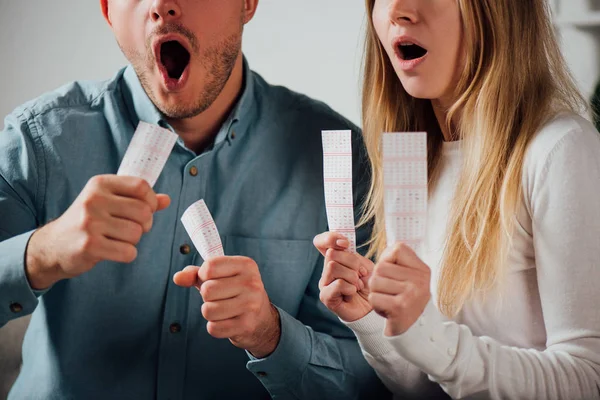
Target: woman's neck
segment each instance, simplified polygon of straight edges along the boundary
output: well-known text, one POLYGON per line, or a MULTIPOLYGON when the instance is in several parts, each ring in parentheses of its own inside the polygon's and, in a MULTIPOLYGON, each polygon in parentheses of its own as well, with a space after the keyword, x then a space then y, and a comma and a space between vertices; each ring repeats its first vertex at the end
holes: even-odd
POLYGON ((433 110, 437 120, 438 124, 443 136, 444 140, 449 142, 458 140, 457 136, 455 132, 453 120, 449 127, 447 122, 448 110, 447 104, 449 104, 441 99, 431 100, 433 110))

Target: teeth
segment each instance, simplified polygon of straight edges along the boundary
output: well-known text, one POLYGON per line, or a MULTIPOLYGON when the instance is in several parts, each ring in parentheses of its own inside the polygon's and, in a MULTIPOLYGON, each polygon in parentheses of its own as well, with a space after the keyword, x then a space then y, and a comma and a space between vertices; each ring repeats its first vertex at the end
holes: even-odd
POLYGON ((401 41, 400 46, 406 47, 415 45, 414 43, 410 42, 402 42, 401 41))

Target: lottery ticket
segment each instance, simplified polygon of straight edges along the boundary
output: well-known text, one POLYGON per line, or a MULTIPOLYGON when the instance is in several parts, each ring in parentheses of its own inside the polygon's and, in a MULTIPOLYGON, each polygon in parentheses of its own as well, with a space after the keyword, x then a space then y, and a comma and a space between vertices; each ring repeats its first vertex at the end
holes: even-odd
POLYGON ((219 256, 224 256, 223 248, 219 233, 212 216, 203 199, 191 205, 184 213, 181 220, 187 232, 198 251, 204 260, 219 256))
POLYGON ((132 139, 119 168, 117 175, 138 177, 147 181, 152 188, 154 186, 164 167, 177 139, 177 135, 169 130, 153 125, 144 122, 140 122, 132 139))
POLYGON ((408 132, 406 133, 384 133, 382 141, 383 152, 384 198, 384 207, 387 243, 391 245, 399 240, 417 251, 421 246, 425 236, 427 217, 428 184, 427 165, 427 134, 423 132, 408 132))
POLYGON ((327 218, 330 231, 339 233, 345 236, 350 244, 348 251, 356 253, 356 241, 352 186, 353 182, 352 175, 352 151, 351 130, 343 131, 323 131, 322 136, 324 160, 324 188, 327 218))

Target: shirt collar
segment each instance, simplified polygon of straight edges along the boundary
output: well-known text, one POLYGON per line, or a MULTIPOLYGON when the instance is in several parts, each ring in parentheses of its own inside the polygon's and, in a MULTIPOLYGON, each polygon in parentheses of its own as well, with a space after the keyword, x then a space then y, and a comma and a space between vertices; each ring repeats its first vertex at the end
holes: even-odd
MULTIPOLYGON (((129 109, 130 117, 135 128, 141 121, 158 125, 173 130, 166 121, 161 113, 153 103, 145 91, 133 67, 130 65, 125 68, 123 75, 124 83, 123 88, 124 94, 124 98, 129 109)), ((236 136, 244 133, 243 130, 238 130, 232 135, 235 126, 252 118, 255 114, 255 85, 253 73, 250 69, 245 56, 243 62, 243 84, 242 93, 237 103, 221 128, 215 139, 216 144, 226 139, 231 140, 236 136)))

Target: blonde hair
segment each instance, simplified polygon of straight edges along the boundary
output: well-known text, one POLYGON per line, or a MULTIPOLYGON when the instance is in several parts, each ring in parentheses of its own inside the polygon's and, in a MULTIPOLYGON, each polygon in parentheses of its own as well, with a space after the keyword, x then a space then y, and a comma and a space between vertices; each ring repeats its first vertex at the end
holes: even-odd
MULTIPOLYGON (((521 187, 522 168, 528 144, 544 123, 561 111, 581 111, 584 103, 564 62, 554 32, 547 0, 458 0, 463 29, 463 39, 466 65, 456 87, 455 100, 447 115, 447 123, 462 141, 464 162, 450 213, 446 244, 440 272, 437 297, 440 310, 449 317, 455 316, 466 302, 478 294, 489 293, 502 279, 511 243, 511 235, 522 194, 521 187)), ((435 183, 443 138, 430 101, 412 98, 403 88, 375 32, 372 17, 375 0, 366 0, 368 23, 365 47, 363 95, 363 127, 365 142, 372 165, 372 182, 362 223, 373 222, 374 229, 370 244, 369 256, 380 255, 386 246, 383 205, 382 162, 380 146, 382 132, 428 131, 428 164, 430 189, 435 183)))

